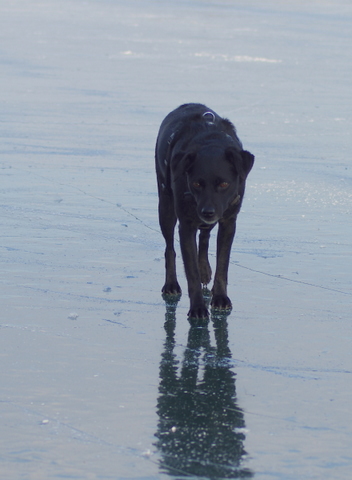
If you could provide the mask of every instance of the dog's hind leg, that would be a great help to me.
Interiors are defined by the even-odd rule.
[[[212,273],[208,258],[208,252],[210,233],[210,229],[201,229],[199,235],[198,259],[200,275],[202,285],[206,285],[210,283]]]
[[[177,280],[176,269],[176,255],[174,247],[174,231],[177,219],[175,214],[172,194],[169,194],[159,191],[159,219],[160,227],[166,243],[165,256],[165,264],[166,274],[165,283],[162,289],[162,293],[166,295],[180,295],[182,292]]]
[[[228,270],[231,248],[235,234],[236,228],[236,217],[233,217],[219,223],[219,227],[217,239],[217,262],[212,293],[213,294],[211,304],[212,308],[219,309],[231,309],[232,305],[230,300],[227,295]]]
[[[180,243],[184,265],[186,275],[188,284],[188,289],[190,300],[190,309],[188,313],[188,317],[195,319],[203,319],[208,318],[208,311],[203,296],[202,292],[200,275],[197,254],[197,248],[196,237],[197,229],[186,222],[181,221],[179,225]]]

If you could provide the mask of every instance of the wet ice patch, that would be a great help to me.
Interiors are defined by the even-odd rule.
[[[279,59],[271,59],[263,57],[255,57],[244,55],[236,55],[234,56],[226,54],[216,54],[205,52],[199,52],[194,54],[195,57],[204,57],[213,60],[222,60],[228,62],[228,61],[241,62],[248,62],[271,63],[280,63],[283,61]]]
[[[136,52],[129,50],[125,51],[119,52],[121,53],[119,54],[125,57],[130,57],[135,59],[138,58],[144,58],[150,56],[149,54],[145,54],[140,52]],[[117,58],[116,55],[110,55],[109,58],[112,59]]]
[[[276,200],[287,202],[295,202],[295,204],[305,204],[311,207],[316,206],[321,208],[325,208],[331,206],[341,206],[347,208],[349,212],[352,208],[352,193],[348,191],[342,186],[340,188],[335,185],[328,185],[324,182],[319,183],[299,182],[292,180],[290,181],[284,181],[250,185],[248,189],[260,195],[268,195]]]
[[[276,59],[256,56],[242,55],[233,55],[217,53],[203,52],[195,52],[190,54],[191,57],[203,58],[211,60],[216,60],[228,62],[256,63],[264,63],[275,64],[282,63],[282,59]],[[112,59],[118,58],[120,56],[128,58],[138,59],[143,58],[150,58],[154,55],[149,54],[151,53],[138,52],[130,50],[121,51],[119,55],[110,55],[109,58]]]

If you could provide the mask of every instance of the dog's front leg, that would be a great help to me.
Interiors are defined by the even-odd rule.
[[[214,279],[214,285],[212,291],[213,296],[212,297],[211,306],[216,309],[231,309],[232,305],[230,300],[227,295],[228,270],[231,248],[235,234],[236,228],[236,217],[233,217],[219,222],[219,226],[217,240],[217,258],[216,271]]]
[[[208,285],[211,279],[212,272],[211,269],[208,258],[208,253],[210,233],[210,229],[204,229],[200,231],[199,238],[198,260],[199,264],[200,277],[202,285]]]
[[[179,296],[182,292],[177,280],[175,259],[176,255],[174,247],[174,231],[177,219],[175,213],[172,195],[163,193],[161,188],[159,188],[159,221],[163,236],[164,236],[166,244],[165,255],[165,266],[166,274],[165,283],[162,289],[162,293],[166,295],[174,295]]]
[[[180,243],[184,266],[188,284],[188,289],[190,300],[190,309],[187,315],[191,318],[195,318],[200,319],[208,317],[208,311],[202,293],[201,282],[198,261],[196,239],[197,228],[193,227],[190,223],[180,221],[179,227]]]

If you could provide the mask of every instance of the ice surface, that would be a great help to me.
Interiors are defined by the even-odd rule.
[[[233,478],[240,475],[263,479],[350,479],[352,464],[351,362],[352,238],[351,94],[352,8],[350,1],[289,1],[133,0],[15,0],[0,3],[1,132],[0,201],[2,234],[0,244],[1,274],[1,477],[11,479],[102,479]],[[215,318],[205,329],[192,329],[187,321],[188,299],[185,293],[176,309],[164,305],[160,293],[164,278],[163,241],[158,227],[156,186],[153,161],[154,142],[160,122],[170,110],[187,101],[202,102],[234,122],[245,147],[256,155],[256,165],[251,173],[232,254],[229,291],[235,307],[227,320]],[[181,261],[178,257],[179,282],[186,291]]]

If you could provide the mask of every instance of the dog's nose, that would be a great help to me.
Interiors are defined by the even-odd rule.
[[[209,207],[203,207],[201,211],[201,214],[204,219],[208,219],[210,220],[214,217],[215,213],[215,209],[213,207]]]

